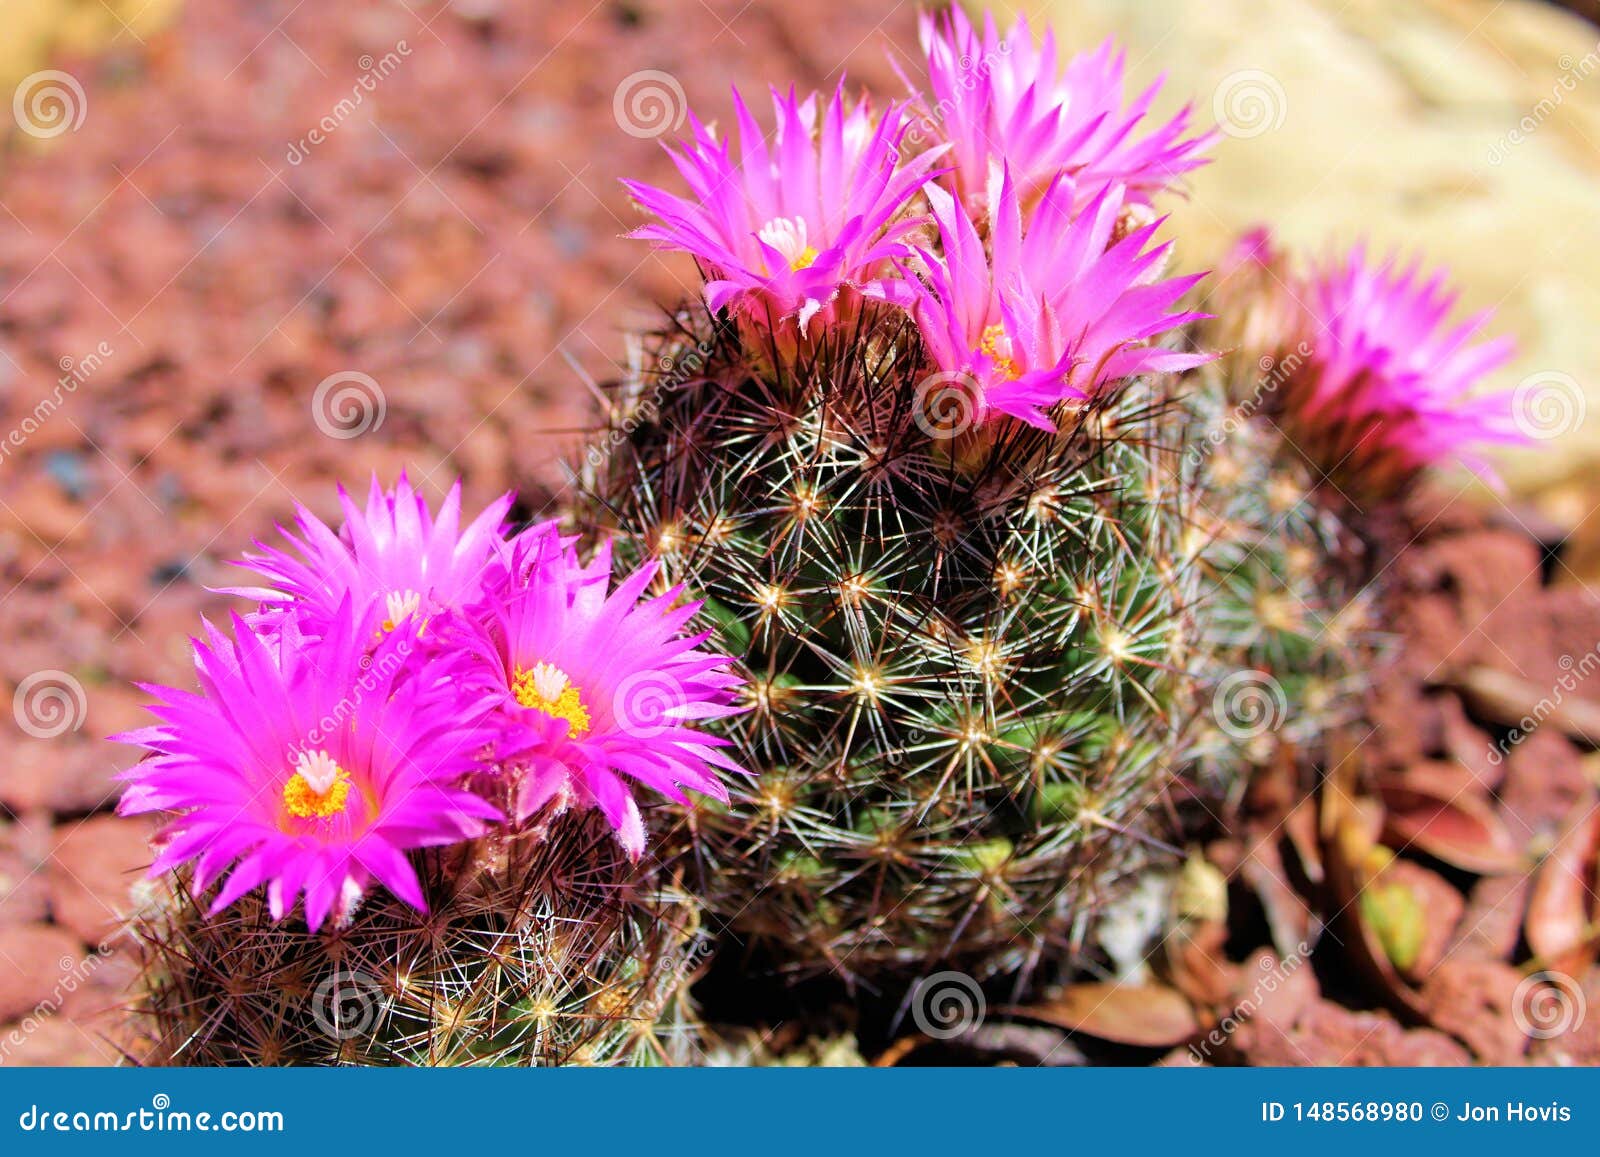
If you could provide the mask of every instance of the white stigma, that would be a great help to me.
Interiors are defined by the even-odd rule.
[[[759,239],[780,253],[792,269],[807,258],[809,248],[806,223],[803,218],[797,216],[792,218],[775,218],[765,224],[758,232]]]
[[[567,675],[558,668],[548,663],[540,662],[531,670],[532,685],[537,695],[547,703],[557,703],[569,682]]]
[[[337,762],[322,749],[312,753],[303,751],[298,754],[295,764],[296,771],[316,795],[324,797],[332,788],[337,779],[338,769]]]
[[[390,592],[386,597],[386,609],[387,617],[385,625],[391,631],[420,607],[421,597],[416,591],[406,590]]]

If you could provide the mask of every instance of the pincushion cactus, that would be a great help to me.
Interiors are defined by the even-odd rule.
[[[1340,259],[1299,266],[1278,250],[1269,234],[1257,229],[1239,240],[1209,303],[1217,316],[1199,326],[1196,340],[1227,351],[1216,363],[1192,371],[1188,396],[1202,432],[1189,453],[1196,469],[1210,476],[1207,492],[1217,498],[1211,631],[1220,760],[1266,759],[1286,741],[1315,751],[1320,734],[1360,711],[1360,693],[1384,648],[1376,624],[1387,564],[1408,539],[1404,500],[1429,471],[1457,459],[1492,480],[1481,451],[1488,445],[1520,442],[1510,393],[1483,392],[1480,379],[1511,356],[1508,340],[1474,342],[1489,320],[1486,312],[1453,326],[1446,324],[1456,301],[1440,274],[1423,281],[1416,265],[1370,261],[1361,245]]]
[[[1207,358],[1158,340],[1194,319],[1177,304],[1196,278],[1161,279],[1168,247],[1153,244],[1159,225],[1136,200],[1189,164],[1151,160],[1136,182],[1099,181],[1084,198],[1061,150],[1010,157],[997,137],[992,197],[977,207],[939,140],[917,156],[879,159],[876,186],[914,189],[891,215],[860,212],[843,193],[837,126],[858,123],[856,138],[902,142],[904,109],[893,105],[871,130],[859,105],[847,114],[836,98],[826,121],[792,114],[816,99],[779,101],[779,147],[744,157],[716,184],[688,165],[689,199],[633,183],[639,203],[662,218],[637,235],[693,254],[707,277],[703,300],[677,309],[612,395],[609,424],[583,466],[589,525],[706,601],[720,648],[744,656],[751,710],[725,729],[755,780],[734,782],[727,804],[697,804],[664,839],[663,858],[684,868],[717,918],[798,970],[857,977],[953,960],[982,973],[1028,966],[1048,945],[1071,952],[1097,902],[1148,839],[1149,813],[1186,763],[1198,566],[1193,494],[1180,465],[1183,430],[1170,376]],[[829,270],[807,299],[750,312],[728,285],[783,280],[795,263],[771,244],[734,262],[727,239],[692,222],[737,222],[760,239],[781,219],[796,237],[851,235],[862,249],[849,270],[806,251],[801,266]],[[935,70],[949,64],[968,28],[959,22],[931,36]],[[696,121],[696,154],[713,154],[715,136]],[[1014,182],[1011,165],[1030,176],[1054,167],[1039,188]],[[953,112],[982,119],[1004,114],[981,102]],[[741,139],[760,133],[741,115]]]
[[[924,428],[914,391],[928,370],[903,318],[874,316],[866,340],[877,352],[792,366],[783,391],[755,374],[733,328],[691,309],[655,349],[662,363],[704,356],[703,369],[670,388],[652,373],[619,390],[612,416],[623,439],[591,472],[596,516],[706,599],[722,645],[745,653],[752,710],[730,726],[740,760],[760,773],[733,785],[727,806],[699,806],[665,839],[718,917],[804,968],[859,975],[887,965],[917,968],[946,957],[993,969],[1023,964],[1048,940],[1067,942],[1135,844],[1145,815],[1182,764],[1195,570],[1183,552],[1191,504],[1165,443],[1161,399],[1132,388],[1076,417],[1061,434],[1010,425],[979,466],[961,466]]]
[[[272,914],[270,900],[254,895],[212,914],[186,874],[162,880],[137,926],[148,968],[137,1007],[148,1023],[146,1063],[188,1065],[366,1064],[375,1065],[686,1064],[699,1060],[698,1030],[685,990],[704,950],[695,909],[685,898],[641,885],[630,861],[598,816],[567,815],[549,829],[488,837],[428,852],[416,861],[426,913],[392,894],[375,895],[333,929],[317,936]]]
[[[722,797],[720,741],[696,725],[731,714],[738,680],[685,629],[697,609],[669,593],[639,602],[655,571],[647,565],[612,589],[609,552],[585,562],[551,522],[508,535],[502,523],[509,495],[462,531],[455,489],[436,518],[404,479],[393,492],[374,488],[364,511],[345,499],[346,525],[337,533],[303,509],[288,553],[263,546],[247,562],[273,579],[256,612],[234,619],[232,638],[208,624],[195,649],[198,692],[155,687],[157,724],[119,737],[154,753],[125,773],[124,813],[170,812],[152,868],[166,893],[136,924],[149,949],[145,1006],[157,1023],[156,1061],[237,1063],[557,1063],[681,1058],[654,1029],[661,1016],[681,1014],[699,918],[691,900],[633,871],[645,837],[625,775],[682,800],[679,784]],[[359,975],[372,1022],[352,1037],[328,1023],[328,992],[307,1000],[307,985]],[[678,697],[666,705],[649,688],[665,681]]]

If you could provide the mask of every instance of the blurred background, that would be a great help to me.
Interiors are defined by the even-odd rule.
[[[113,818],[114,774],[133,757],[102,737],[143,722],[135,680],[185,683],[187,638],[200,615],[224,612],[229,560],[304,502],[328,516],[335,486],[406,469],[435,494],[464,474],[471,504],[518,486],[529,514],[561,501],[561,458],[593,416],[592,380],[626,357],[625,330],[692,285],[691,268],[621,237],[638,222],[617,178],[672,179],[658,142],[682,129],[686,104],[708,119],[727,116],[729,86],[862,84],[885,96],[901,92],[894,65],[916,77],[916,5],[885,0],[540,0],[347,0],[333,7],[290,0],[0,0],[0,685],[14,708],[0,726],[0,1063],[113,1063],[124,1038],[116,1010],[130,965],[112,933],[146,855],[144,826]],[[1198,173],[1170,228],[1189,268],[1215,261],[1239,229],[1270,220],[1287,242],[1314,250],[1363,236],[1449,264],[1473,307],[1493,306],[1522,351],[1496,384],[1533,390],[1546,439],[1504,461],[1509,493],[1482,497],[1546,539],[1569,539],[1565,582],[1600,578],[1600,421],[1600,248],[1600,32],[1581,9],[1531,0],[1041,0],[1025,10],[1052,19],[1070,51],[1116,34],[1138,82],[1167,74],[1159,111],[1190,100],[1226,133],[1214,165]]]

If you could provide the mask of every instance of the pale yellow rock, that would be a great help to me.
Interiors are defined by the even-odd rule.
[[[1544,513],[1571,528],[1589,512],[1573,493],[1600,495],[1600,32],[1585,21],[1537,0],[1038,0],[1023,9],[1054,22],[1062,40],[1078,48],[1113,33],[1126,44],[1137,82],[1167,71],[1166,110],[1191,97],[1201,111],[1235,123],[1212,165],[1193,176],[1188,202],[1175,207],[1172,229],[1192,265],[1213,261],[1239,229],[1268,221],[1287,244],[1316,252],[1366,236],[1381,248],[1399,246],[1449,266],[1468,307],[1496,306],[1500,326],[1519,338],[1520,357],[1490,385],[1509,389],[1525,379],[1576,383],[1586,417],[1556,438],[1502,458],[1514,492],[1551,495]]]
[[[0,89],[8,100],[19,80],[65,56],[86,57],[115,43],[136,46],[170,22],[181,7],[181,0],[0,0]]]

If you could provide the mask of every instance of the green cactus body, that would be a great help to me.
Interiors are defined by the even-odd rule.
[[[147,968],[139,1004],[150,1036],[145,1063],[183,1065],[505,1065],[693,1063],[699,1059],[699,1036],[685,988],[703,949],[694,908],[676,896],[645,893],[609,830],[593,816],[558,819],[547,841],[539,831],[422,854],[419,865],[431,911],[421,915],[385,892],[372,895],[339,929],[312,935],[294,921],[274,922],[257,894],[215,915],[175,877],[135,923]]]
[[[1243,348],[1184,376],[1184,403],[1194,425],[1185,458],[1198,495],[1198,519],[1208,545],[1201,551],[1205,661],[1200,665],[1210,702],[1195,736],[1201,766],[1240,784],[1239,766],[1264,766],[1281,755],[1316,764],[1323,735],[1359,714],[1370,671],[1383,648],[1375,628],[1367,551],[1348,528],[1337,493],[1286,440],[1273,419],[1275,395],[1295,366],[1293,351],[1275,348],[1268,354]],[[1196,340],[1214,345],[1228,339],[1227,333],[1202,331]]]
[[[847,978],[956,960],[980,973],[1026,966],[1052,943],[1068,950],[1082,939],[1083,918],[1135,857],[1155,803],[1185,760],[1185,726],[1195,705],[1189,673],[1199,569],[1185,551],[1194,499],[1174,441],[1183,431],[1161,381],[1129,383],[1114,400],[1064,420],[1058,436],[1010,422],[965,432],[960,398],[922,371],[919,340],[902,314],[867,312],[793,361],[745,351],[735,329],[693,308],[641,349],[648,361],[615,389],[608,427],[583,470],[590,531],[615,535],[625,552],[662,558],[664,582],[680,582],[705,603],[726,650],[746,656],[752,709],[726,729],[754,778],[737,786],[728,805],[698,804],[661,838],[664,858],[683,864],[715,917],[801,973],[835,972]]]

